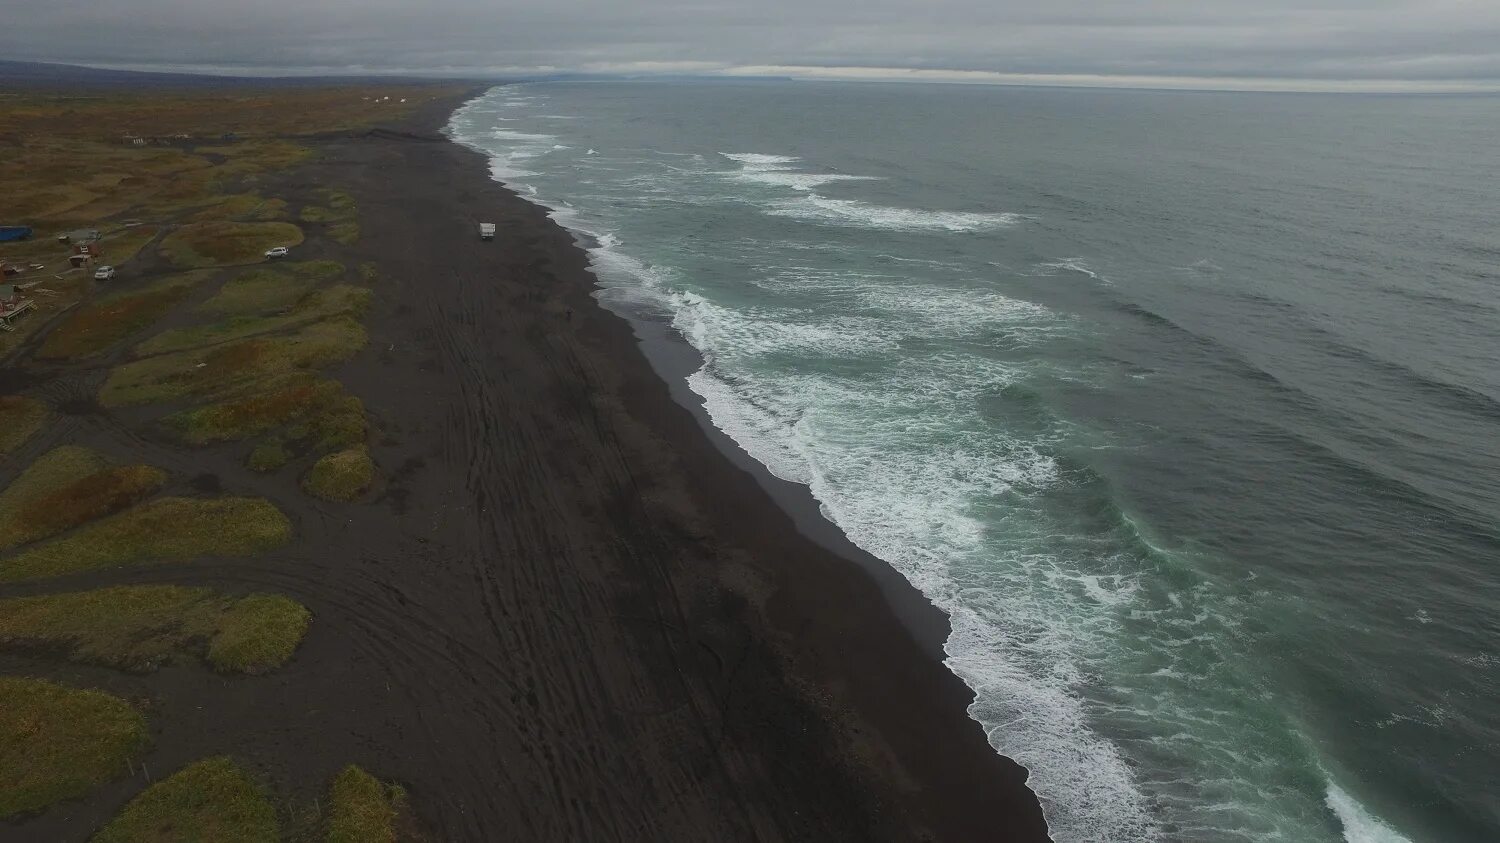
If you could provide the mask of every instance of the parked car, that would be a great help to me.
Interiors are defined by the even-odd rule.
[[[288,255],[289,251],[288,247],[282,246],[277,246],[270,249],[265,252],[265,257],[269,259],[276,259],[285,257]]]
[[[117,273],[113,266],[106,265],[98,268],[94,275],[95,280],[104,281],[113,279]]]

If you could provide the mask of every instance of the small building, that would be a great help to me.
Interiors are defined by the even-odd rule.
[[[29,239],[33,233],[33,229],[28,226],[0,226],[0,242],[6,242],[24,240]]]
[[[0,284],[0,330],[8,332],[14,330],[13,319],[35,308],[35,302],[22,296],[19,289],[13,284]]]

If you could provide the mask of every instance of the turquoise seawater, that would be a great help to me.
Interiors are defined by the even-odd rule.
[[[1026,764],[1058,841],[1500,840],[1500,209],[1500,98],[1218,94],[865,84],[628,81],[538,83],[498,87],[457,112],[450,134],[490,155],[495,177],[546,206],[590,248],[604,303],[640,318],[668,321],[707,361],[688,381],[715,424],[776,475],[808,486],[828,518],[953,616],[947,664],[977,692],[972,710],[996,749]]]

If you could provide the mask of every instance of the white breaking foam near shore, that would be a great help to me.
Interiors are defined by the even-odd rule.
[[[890,321],[833,320],[821,325],[799,325],[796,312],[724,307],[692,294],[673,293],[674,326],[705,355],[706,364],[688,379],[714,424],[775,476],[808,486],[826,515],[858,545],[890,564],[953,619],[946,664],[977,693],[970,711],[998,750],[1028,766],[1057,841],[1140,841],[1154,838],[1156,830],[1130,769],[1115,746],[1090,728],[1085,704],[1074,691],[1086,679],[1074,664],[1079,631],[1058,607],[1039,604],[1025,578],[1055,576],[1055,560],[1022,558],[1007,560],[1016,588],[997,588],[992,579],[995,547],[975,504],[1058,482],[1058,466],[1031,443],[997,438],[993,430],[965,421],[981,398],[1019,376],[1004,366],[948,353],[888,364],[870,380],[763,365],[787,350],[829,359],[889,348]],[[898,283],[879,290],[880,277],[869,277],[862,299],[904,312],[911,330],[925,335],[958,332],[965,326],[949,318],[956,300],[919,308]],[[1055,318],[1047,309],[996,295],[970,302],[968,331],[978,319],[994,325],[1028,325]],[[1097,577],[1083,577],[1076,587],[1081,603],[1111,610],[1132,598],[1129,583],[1105,590]],[[847,279],[813,274],[803,284],[840,293]]]
[[[1412,843],[1412,841],[1369,812],[1349,794],[1330,781],[1327,791],[1326,803],[1343,825],[1345,839],[1350,843]]]

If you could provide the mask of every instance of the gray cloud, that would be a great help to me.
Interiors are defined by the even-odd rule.
[[[386,70],[513,73],[534,70],[739,72],[740,67],[895,68],[1002,73],[994,79],[1128,77],[1155,78],[1291,80],[1418,83],[1448,81],[1500,87],[1500,2],[1485,0],[1070,0],[765,0],[554,0],[544,3],[483,0],[263,0],[253,3],[201,0],[9,0],[0,31],[0,56],[119,65]]]

